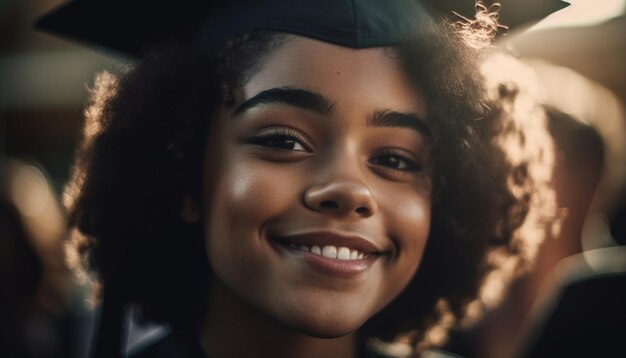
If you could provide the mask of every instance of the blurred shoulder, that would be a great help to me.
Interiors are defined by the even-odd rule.
[[[208,358],[203,352],[199,344],[192,339],[171,333],[131,352],[129,356],[131,358],[170,358],[174,357],[179,358]]]

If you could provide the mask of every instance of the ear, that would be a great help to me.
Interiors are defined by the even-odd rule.
[[[199,214],[197,206],[195,202],[188,196],[184,196],[182,199],[180,215],[183,221],[190,223],[196,223],[199,219]]]

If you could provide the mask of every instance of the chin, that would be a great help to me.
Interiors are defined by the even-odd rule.
[[[307,327],[299,330],[302,334],[313,337],[318,338],[328,339],[339,338],[350,334],[356,331],[359,327],[353,327],[350,329],[339,329],[336,327]]]
[[[302,321],[290,322],[289,326],[303,334],[313,337],[329,339],[342,337],[350,334],[356,331],[363,325],[364,321],[357,321],[352,317],[344,319],[337,319],[337,317],[333,317],[332,319],[325,319],[321,317],[308,317],[301,320]]]

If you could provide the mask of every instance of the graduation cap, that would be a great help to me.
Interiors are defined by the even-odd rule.
[[[219,46],[234,36],[256,30],[270,30],[296,34],[348,47],[361,48],[395,45],[418,27],[430,21],[430,16],[416,0],[230,0],[226,1],[206,0],[202,1],[184,0],[175,3],[145,0],[126,1],[116,0],[75,0],[64,5],[38,20],[36,28],[82,42],[137,56],[146,46],[166,40],[195,45],[209,48]]]

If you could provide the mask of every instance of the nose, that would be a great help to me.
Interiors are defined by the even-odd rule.
[[[377,204],[369,188],[363,183],[358,180],[335,180],[322,184],[315,184],[308,188],[304,195],[304,200],[305,204],[309,209],[320,212],[338,216],[348,216],[364,218],[371,216],[377,211]]]

